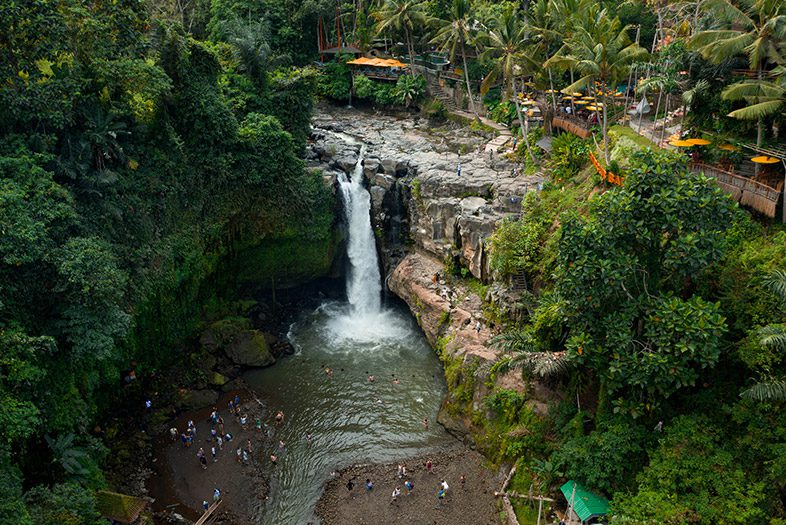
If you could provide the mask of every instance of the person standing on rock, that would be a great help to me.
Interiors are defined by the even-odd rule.
[[[280,424],[283,423],[285,415],[284,417],[284,411],[278,411],[275,416],[275,420],[276,424]]]
[[[405,486],[407,489],[407,496],[411,496],[414,488],[414,483],[409,479],[405,482]]]
[[[428,430],[429,426],[429,421],[428,417],[425,417],[423,420],[423,426],[425,430]]]
[[[476,323],[475,329],[478,334],[480,333],[482,326],[481,327],[481,322],[478,320]]]
[[[431,459],[428,459],[425,465],[426,468],[428,473],[433,474],[433,464]]]
[[[397,500],[400,494],[400,488],[396,486],[392,493],[392,498],[390,503],[393,504],[397,503]]]
[[[459,159],[457,166],[457,176],[460,177],[461,175],[461,163]]]
[[[365,484],[367,492],[371,492],[373,489],[373,484],[372,482],[368,477]]]

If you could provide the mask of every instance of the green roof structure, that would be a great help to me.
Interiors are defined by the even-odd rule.
[[[112,520],[118,523],[129,524],[134,523],[147,505],[147,501],[141,498],[103,490],[96,492],[96,508],[103,517]]]
[[[575,513],[579,518],[583,522],[593,517],[605,515],[609,512],[610,506],[607,499],[591,492],[581,485],[572,480],[570,480],[561,487],[561,490],[568,503],[569,508],[572,508]]]

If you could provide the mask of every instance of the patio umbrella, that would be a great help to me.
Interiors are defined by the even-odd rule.
[[[735,151],[739,151],[739,148],[731,144],[725,144],[718,146],[719,149],[731,152]]]
[[[686,142],[688,142],[694,145],[698,146],[702,146],[711,144],[711,141],[705,139],[697,138],[689,138],[691,139],[686,139]]]
[[[693,144],[685,140],[673,140],[675,141],[670,141],[669,144],[676,147],[691,147],[695,144]]]
[[[779,162],[781,161],[777,158],[766,156],[758,156],[751,159],[752,162],[760,164],[774,164]]]
[[[589,101],[584,100],[580,100],[575,102],[576,105],[586,105],[590,103]]]
[[[589,105],[585,108],[591,111],[595,111],[600,109],[598,106],[594,105]]]
[[[583,93],[579,92],[574,92],[573,91],[572,96],[577,97],[579,97],[583,95]]]

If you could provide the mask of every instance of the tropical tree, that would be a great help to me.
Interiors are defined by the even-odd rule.
[[[716,63],[741,55],[746,55],[750,69],[755,71],[756,78],[731,85],[723,92],[723,97],[729,100],[745,100],[751,105],[729,115],[735,118],[757,120],[757,147],[762,145],[764,130],[764,117],[778,110],[781,105],[770,99],[777,91],[772,90],[772,85],[765,78],[765,72],[769,64],[780,65],[784,64],[783,47],[786,43],[786,4],[781,0],[756,0],[752,2],[737,0],[709,0],[704,7],[712,14],[712,18],[721,20],[724,27],[699,32],[691,40],[691,46],[700,52],[703,57],[711,62]]]
[[[644,413],[681,388],[695,383],[701,369],[713,366],[718,361],[725,322],[717,305],[706,301],[695,293],[692,283],[712,263],[720,260],[726,246],[724,230],[733,218],[733,203],[709,178],[689,172],[684,160],[662,153],[643,151],[634,155],[623,187],[605,193],[595,200],[588,216],[570,215],[563,217],[556,290],[565,301],[570,333],[567,344],[568,357],[595,371],[618,409],[633,414]]]
[[[781,66],[773,72],[775,80],[761,80],[745,81],[733,84],[724,89],[722,97],[728,100],[744,100],[750,105],[732,112],[728,115],[733,118],[752,120],[758,120],[764,117],[781,112],[786,113],[786,67]]]
[[[416,28],[421,27],[425,24],[427,19],[422,7],[422,3],[415,0],[386,0],[378,10],[371,15],[377,20],[376,29],[377,33],[390,32],[396,33],[404,35],[410,59],[410,73],[414,76],[414,60],[415,54],[413,40],[413,33]]]
[[[477,114],[472,93],[466,57],[466,46],[474,41],[475,33],[473,27],[472,8],[470,0],[453,0],[446,19],[436,19],[437,31],[431,42],[439,45],[440,50],[449,53],[450,60],[454,62],[457,51],[461,55],[470,109],[473,113]]]
[[[503,87],[502,92],[503,101],[509,100],[512,94],[523,138],[530,158],[534,161],[534,157],[528,139],[528,121],[523,118],[516,82],[516,75],[521,76],[524,71],[532,72],[538,69],[539,64],[525,54],[530,44],[528,36],[528,27],[520,17],[517,10],[513,8],[507,8],[494,21],[492,29],[478,34],[478,40],[485,49],[479,57],[483,60],[491,59],[492,68],[483,80],[480,87],[480,95],[485,95],[493,84],[501,78]]]
[[[596,82],[603,86],[616,86],[617,82],[627,77],[630,65],[648,55],[647,51],[630,40],[630,27],[622,25],[618,17],[611,18],[605,9],[590,8],[572,36],[566,40],[565,45],[559,53],[546,62],[546,68],[555,65],[574,70],[582,76],[563,91],[569,92],[586,87],[593,88]],[[605,161],[609,163],[608,119],[607,110],[607,89],[601,88],[602,110],[602,127]]]
[[[763,371],[761,379],[753,386],[743,392],[742,397],[762,402],[779,401],[786,401],[786,379],[779,377],[767,366]],[[771,324],[763,327],[755,332],[761,346],[773,355],[776,362],[786,353],[786,324]],[[764,283],[782,304],[786,306],[786,271],[780,270],[775,270],[765,277]]]

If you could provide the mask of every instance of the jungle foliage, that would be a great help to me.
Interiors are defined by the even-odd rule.
[[[231,274],[217,275],[217,267],[268,240],[293,240],[329,248],[334,202],[320,176],[306,171],[300,157],[308,132],[316,74],[311,70],[277,66],[272,57],[286,47],[297,57],[300,35],[269,33],[264,25],[238,21],[236,7],[214,2],[213,24],[205,22],[215,40],[197,40],[182,27],[185,20],[208,21],[207,12],[180,13],[176,23],[162,13],[151,19],[146,3],[129,0],[93,3],[80,0],[52,1],[9,2],[0,7],[0,225],[0,468],[3,473],[0,507],[1,523],[98,523],[92,491],[104,485],[101,467],[106,451],[91,431],[112,411],[141,402],[139,388],[122,380],[134,359],[139,382],[173,358],[178,345],[198,329],[201,305],[234,286]],[[276,16],[288,16],[277,1]],[[255,256],[264,259],[266,250],[258,248]],[[325,271],[323,261],[313,271]]]

